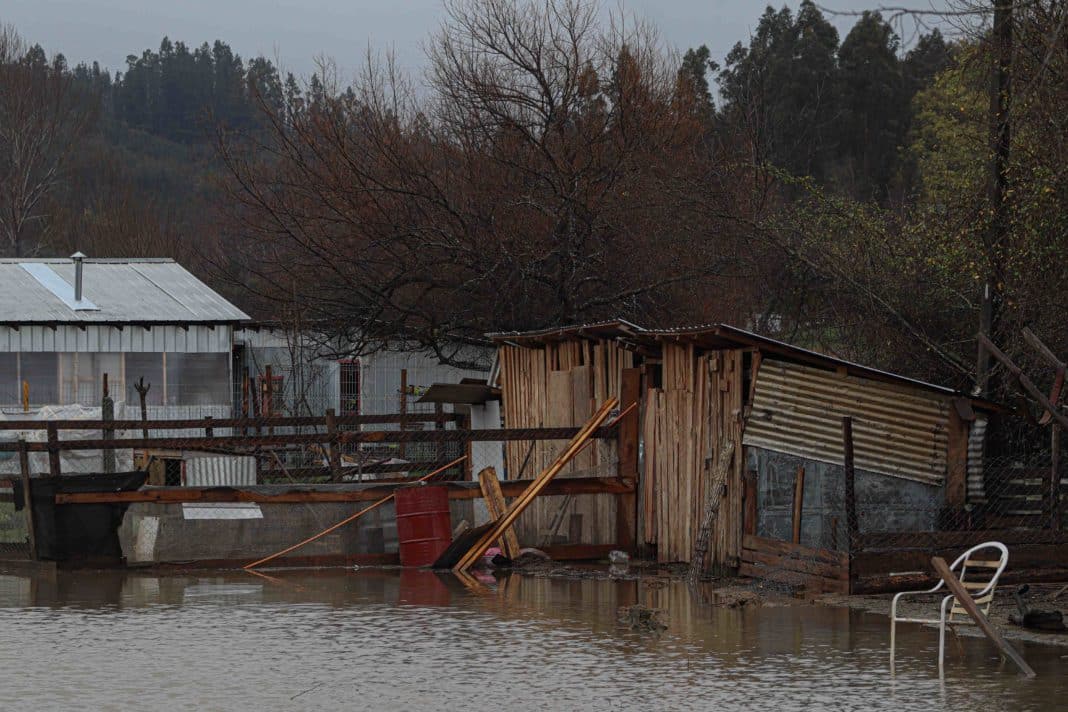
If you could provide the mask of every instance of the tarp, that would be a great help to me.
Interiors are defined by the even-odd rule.
[[[53,405],[25,412],[0,411],[0,421],[25,420],[41,421],[56,420],[101,420],[102,408],[77,405]],[[60,454],[61,474],[87,474],[103,472],[103,455],[101,450],[63,450]],[[22,437],[28,442],[47,442],[46,429],[20,431],[0,431],[0,440],[13,443]],[[0,475],[14,475],[20,472],[17,452],[0,452]],[[99,439],[104,436],[100,430],[59,430],[59,440],[84,440]],[[31,474],[49,474],[48,454],[43,452],[33,452],[29,455]],[[115,453],[115,471],[121,472],[134,470],[132,449],[117,449]],[[116,430],[113,437],[119,438],[126,437],[125,431]],[[115,405],[115,413],[123,413],[123,407],[121,401]]]

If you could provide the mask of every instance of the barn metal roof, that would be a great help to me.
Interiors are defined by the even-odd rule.
[[[75,267],[72,260],[63,258],[31,259],[0,259],[0,324],[62,324],[66,323],[161,324],[227,323],[248,320],[248,316],[171,259],[84,259],[83,301],[91,306],[74,308],[72,301]]]

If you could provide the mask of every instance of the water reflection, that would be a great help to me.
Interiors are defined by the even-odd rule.
[[[947,650],[947,679],[939,682],[935,662],[936,632],[916,626],[900,628],[897,677],[887,674],[887,619],[855,611],[804,604],[734,608],[715,604],[719,592],[706,588],[695,595],[684,585],[654,577],[617,581],[523,577],[462,579],[429,571],[367,568],[356,571],[340,570],[154,574],[131,572],[60,573],[50,576],[0,576],[0,667],[6,674],[4,709],[98,708],[315,709],[651,709],[895,709],[1049,709],[1063,694],[1061,649],[1024,645],[1023,653],[1040,674],[1036,681],[1021,680],[983,640],[967,639]],[[617,609],[637,603],[666,611],[668,628],[661,633],[635,631],[617,624]]]

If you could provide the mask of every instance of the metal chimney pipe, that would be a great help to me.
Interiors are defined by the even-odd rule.
[[[83,297],[83,261],[87,256],[79,251],[70,256],[75,266],[75,274],[74,297],[76,303],[81,302]]]

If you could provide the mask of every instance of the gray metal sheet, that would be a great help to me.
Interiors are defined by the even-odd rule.
[[[70,260],[48,259],[44,260],[0,260],[0,323],[69,323],[92,322],[125,323],[162,323],[232,322],[247,320],[248,316],[172,260],[84,260],[84,298],[92,302],[99,310],[75,310],[40,280],[41,273],[47,270],[55,274],[57,285],[74,283],[74,264]],[[45,274],[45,283],[52,280]],[[26,266],[38,276],[31,275]]]
[[[949,401],[916,388],[908,388],[781,361],[766,359],[758,370],[754,400],[744,433],[744,444],[832,463],[841,463],[843,456],[841,416],[852,415],[856,466],[861,469],[937,485],[943,481],[947,466],[948,420]]]

